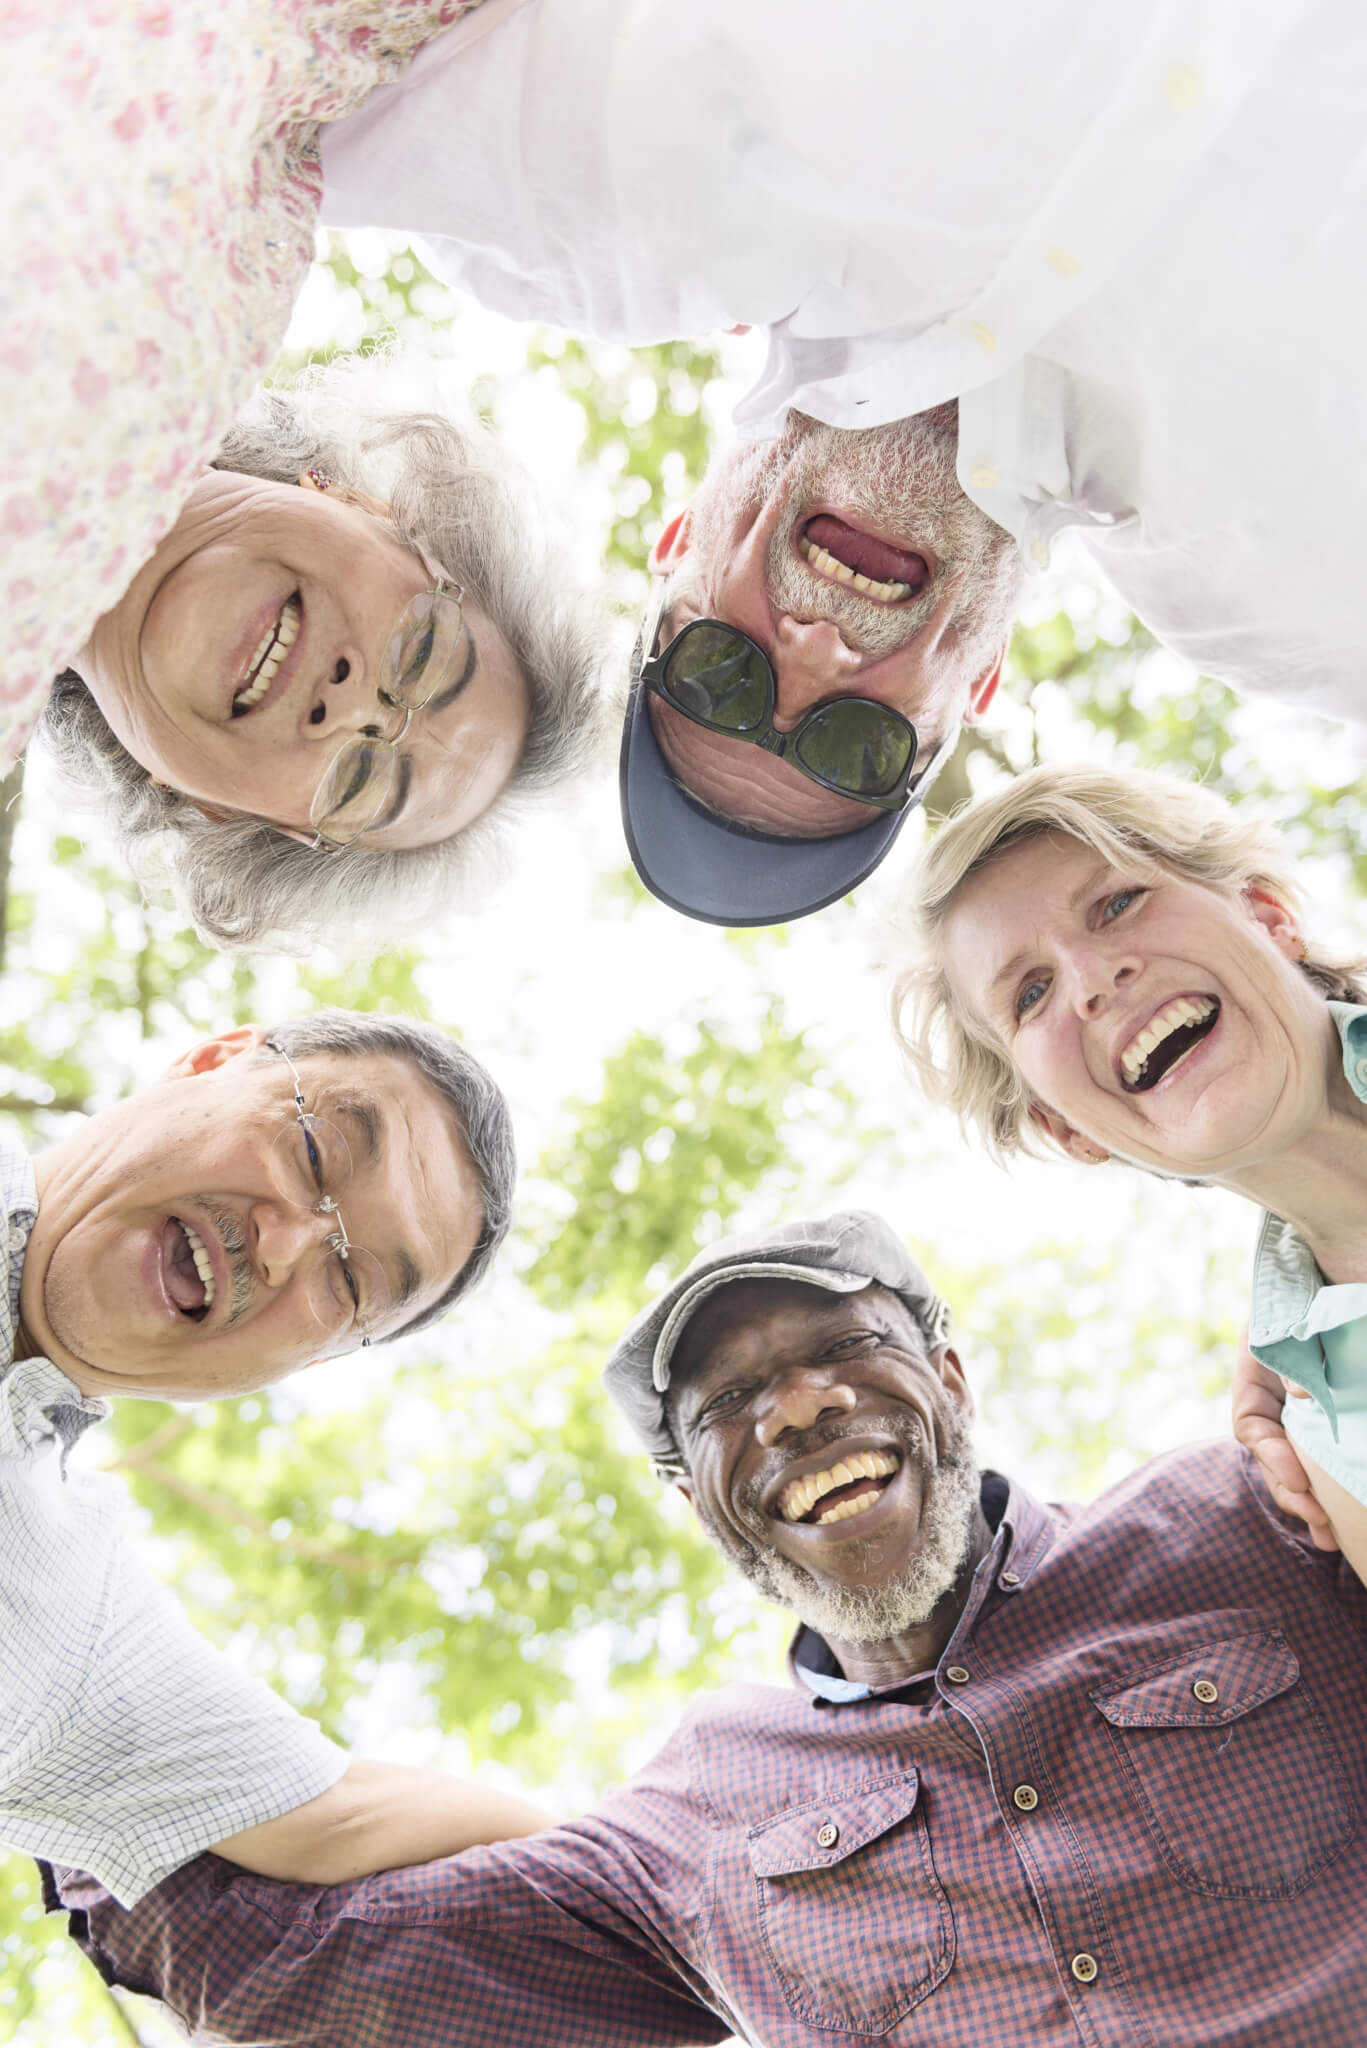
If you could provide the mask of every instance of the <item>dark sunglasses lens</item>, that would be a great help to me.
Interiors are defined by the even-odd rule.
[[[682,710],[725,731],[742,733],[763,725],[769,702],[769,677],[766,663],[759,650],[738,634],[721,625],[702,622],[684,631],[667,657],[663,678],[668,695]]]
[[[902,717],[873,703],[846,701],[826,706],[813,714],[798,736],[796,753],[803,766],[831,788],[862,796],[885,796],[895,788],[915,754],[915,735]]]

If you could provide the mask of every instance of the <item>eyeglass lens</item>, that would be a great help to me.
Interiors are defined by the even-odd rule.
[[[886,795],[895,788],[911,757],[914,736],[901,720],[892,721],[877,704],[848,700],[814,710],[797,735],[796,752],[803,765],[831,787],[866,795]]]
[[[459,673],[463,635],[463,604],[458,596],[426,591],[410,601],[400,618],[386,650],[384,694],[394,707],[413,712],[420,710]],[[349,844],[369,830],[389,806],[399,776],[399,755],[388,737],[359,735],[341,747],[324,774],[309,811],[312,828],[337,846]]]
[[[284,1170],[288,1198],[300,1208],[325,1215],[336,1204],[352,1178],[352,1156],[343,1136],[331,1122],[303,1113],[281,1127],[272,1147]],[[383,1310],[385,1287],[383,1269],[373,1255],[347,1242],[338,1216],[338,1229],[319,1240],[327,1292],[322,1298],[309,1297],[315,1319],[328,1330],[349,1329],[355,1321],[373,1322]]]
[[[701,621],[681,635],[667,657],[664,674],[671,698],[683,709],[726,731],[743,732],[762,726],[770,708],[770,681],[767,665],[758,649],[723,626]]]
[[[681,708],[717,729],[739,734],[762,728],[772,709],[770,671],[759,649],[737,633],[718,623],[703,621],[685,629],[666,657],[663,676],[669,698]],[[865,796],[883,796],[893,791],[912,757],[915,738],[902,716],[872,703],[846,699],[815,710],[799,727],[794,750],[804,767],[829,787]]]

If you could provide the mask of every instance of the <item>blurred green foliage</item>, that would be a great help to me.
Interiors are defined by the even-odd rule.
[[[123,1402],[105,1436],[109,1458],[134,1495],[147,1542],[202,1628],[342,1736],[355,1703],[388,1686],[416,1740],[439,1731],[536,1784],[556,1777],[568,1752],[586,1787],[616,1777],[635,1737],[689,1690],[773,1652],[782,1619],[758,1620],[605,1408],[597,1380],[605,1353],[662,1277],[742,1214],[771,1220],[810,1193],[805,1161],[820,1155],[822,1200],[878,1159],[900,1156],[933,1236],[935,1157],[920,1158],[915,1110],[900,1108],[902,1153],[775,994],[788,933],[733,933],[726,955],[749,975],[747,1003],[683,1000],[675,1025],[655,1036],[625,1023],[594,1084],[569,1103],[531,1174],[500,1300],[510,1336],[473,1349],[438,1331],[407,1348],[399,1382],[381,1376],[322,1410],[284,1389],[195,1411]],[[214,955],[65,829],[51,831],[38,863],[10,880],[8,838],[0,831],[5,950],[0,987],[0,1111],[35,1150],[75,1112],[119,1096],[143,1070],[147,1042],[324,1003],[429,1014],[420,952],[286,968]],[[1015,1450],[1051,1461],[1061,1491],[1086,1491],[1147,1447],[1175,1388],[1199,1407],[1223,1382],[1240,1282],[1223,1240],[1213,1237],[1199,1298],[1178,1315],[1165,1287],[1148,1284],[1171,1251],[1140,1192],[1124,1251],[1042,1242],[1027,1286],[984,1254],[929,1252],[934,1275],[957,1306],[981,1394],[1010,1420]],[[1206,681],[1168,693],[1138,687],[1154,645],[1141,627],[1068,600],[1016,632],[1007,670],[1012,717],[970,734],[932,797],[932,822],[992,774],[1022,767],[1054,747],[1114,746],[1119,758],[1197,775],[1279,817],[1298,851],[1330,864],[1349,892],[1367,889],[1360,787],[1302,786],[1293,767],[1245,743],[1231,693]],[[683,343],[630,353],[540,332],[527,341],[524,376],[554,380],[582,419],[582,463],[604,489],[604,558],[625,593],[642,581],[648,547],[706,467],[715,348]],[[0,2040],[78,2048],[171,2038],[156,2013],[116,2006],[39,1909],[30,1865],[0,1860]],[[368,347],[420,334],[438,352],[461,312],[395,237],[330,238],[325,262],[337,296],[337,333]],[[662,916],[627,870],[599,878],[594,910],[605,919]],[[498,378],[479,378],[469,397],[497,425],[507,395]]]

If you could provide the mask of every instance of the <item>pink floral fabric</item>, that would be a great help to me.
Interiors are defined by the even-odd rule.
[[[310,259],[322,183],[315,141],[318,125],[351,111],[374,85],[394,78],[422,44],[456,22],[480,0],[65,0],[0,0],[0,101],[5,113],[0,218],[0,773],[15,761],[40,713],[53,675],[68,663],[170,526],[222,434],[277,351]]]

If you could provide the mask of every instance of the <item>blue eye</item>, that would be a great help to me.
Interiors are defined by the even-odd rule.
[[[1018,993],[1015,1004],[1015,1014],[1018,1019],[1026,1015],[1036,1007],[1046,991],[1047,985],[1042,977],[1036,977],[1024,985]]]
[[[323,1167],[321,1153],[311,1131],[302,1125],[309,1170],[320,1192],[323,1192]]]
[[[1120,916],[1139,898],[1147,892],[1138,888],[1130,888],[1118,892],[1107,899],[1103,912],[1103,919],[1110,921]]]

